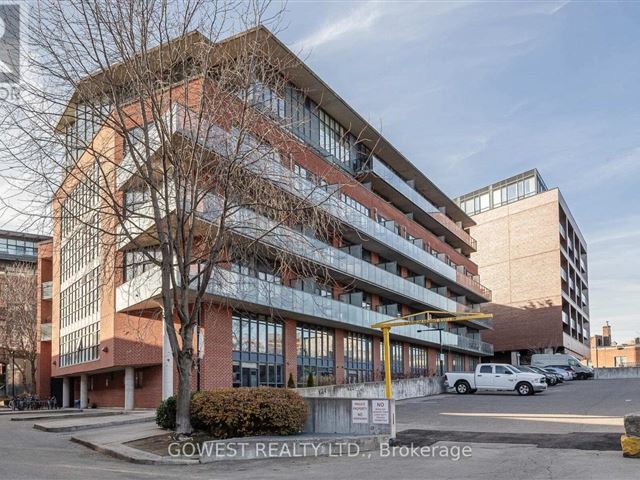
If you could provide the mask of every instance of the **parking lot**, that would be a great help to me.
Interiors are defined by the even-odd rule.
[[[125,479],[151,479],[185,477],[197,479],[229,478],[234,479],[341,478],[385,479],[389,477],[447,479],[468,478],[493,480],[506,479],[636,479],[640,462],[634,459],[624,459],[616,443],[622,430],[621,419],[625,413],[640,410],[640,379],[624,380],[574,381],[531,397],[521,397],[515,394],[444,395],[397,402],[398,436],[401,442],[423,445],[466,445],[472,447],[472,457],[456,461],[450,458],[384,457],[375,452],[349,457],[289,458],[188,466],[166,466],[130,464],[101,454],[69,441],[70,434],[48,433],[34,430],[29,421],[11,422],[7,414],[0,417],[0,478],[63,480],[79,478]]]
[[[627,413],[640,410],[640,379],[596,380],[573,381],[549,388],[543,393],[523,397],[513,393],[478,393],[470,395],[459,395],[454,393],[397,402],[398,431],[409,429],[511,433],[544,433],[603,432],[620,433],[624,431],[622,417]]]

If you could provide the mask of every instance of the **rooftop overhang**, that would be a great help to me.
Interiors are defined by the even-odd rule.
[[[194,56],[204,51],[215,57],[210,63],[232,58],[241,52],[247,41],[256,41],[264,45],[264,51],[272,60],[277,62],[286,78],[303,91],[314,101],[357,137],[402,176],[415,181],[415,189],[438,206],[444,206],[448,215],[455,221],[460,221],[465,228],[476,224],[473,220],[450,198],[394,147],[386,139],[349,105],[274,35],[265,27],[259,26],[216,43],[212,42],[199,32],[191,32],[171,42],[182,42],[194,50]],[[80,81],[56,127],[59,132],[71,117],[74,106],[84,97],[98,95],[102,87],[110,83],[120,81],[124,84],[127,78],[127,65],[129,61],[115,64],[108,72],[100,71]],[[162,64],[166,56],[163,51],[168,46],[164,45],[150,50],[147,54],[152,63]]]

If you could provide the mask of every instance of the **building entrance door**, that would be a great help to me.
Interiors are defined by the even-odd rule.
[[[258,370],[257,363],[247,362],[242,362],[242,376],[243,386],[248,387],[254,387],[258,386]]]

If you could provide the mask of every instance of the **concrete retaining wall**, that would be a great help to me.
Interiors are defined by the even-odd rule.
[[[594,379],[613,379],[636,378],[640,378],[640,367],[617,367],[615,368],[598,368],[594,369]]]
[[[384,382],[370,382],[363,383],[317,387],[301,388],[295,389],[302,397],[360,398],[385,398],[385,386]],[[393,398],[397,400],[435,395],[445,392],[443,377],[426,377],[420,378],[398,380],[392,381]]]
[[[395,439],[395,400],[375,399],[328,398],[305,398],[309,409],[304,432],[308,434],[334,434],[357,435],[388,435]],[[376,406],[385,410],[387,423],[381,423],[380,415],[376,415]],[[355,418],[355,410],[359,410],[361,414],[360,418]]]

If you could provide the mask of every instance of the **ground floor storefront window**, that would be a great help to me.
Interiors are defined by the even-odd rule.
[[[479,361],[478,357],[468,357],[468,370],[471,371],[475,371],[476,366],[478,365]]]
[[[281,387],[285,385],[284,372],[283,339],[283,324],[268,316],[235,312],[232,317],[233,387],[247,387],[264,386]]]
[[[309,376],[313,376],[313,385],[330,385],[335,383],[334,346],[334,333],[333,329],[304,323],[298,323],[296,329],[297,353],[297,385],[300,387],[308,386]]]
[[[392,379],[397,379],[404,378],[403,346],[401,342],[390,342],[391,370],[391,375]],[[384,351],[384,342],[380,342],[380,346],[381,361],[380,366],[381,373],[383,377],[385,372]]]
[[[428,375],[428,352],[426,347],[419,346],[415,345],[410,345],[409,350],[410,373],[411,377],[424,377]]]
[[[345,383],[357,383],[373,381],[373,341],[371,336],[352,332],[347,332],[344,338],[344,361]]]
[[[452,371],[457,372],[465,371],[464,370],[464,357],[459,354],[456,353],[452,354]]]

